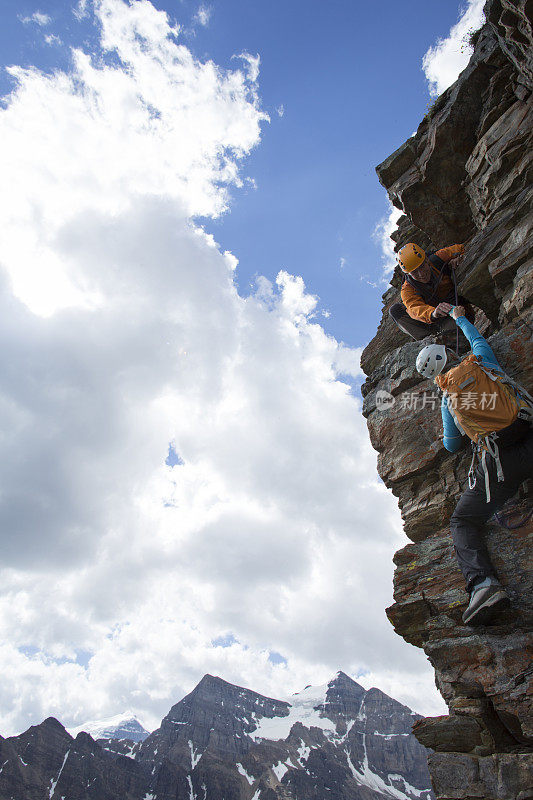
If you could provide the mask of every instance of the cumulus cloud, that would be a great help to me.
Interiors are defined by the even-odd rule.
[[[450,30],[449,34],[446,38],[438,40],[436,44],[429,48],[423,58],[422,66],[429,84],[429,90],[432,97],[438,96],[454,83],[460,73],[467,65],[472,53],[473,48],[468,44],[468,38],[471,33],[481,27],[484,22],[484,10],[485,0],[468,0],[467,6],[462,12],[458,21]]]
[[[280,271],[275,284],[260,276],[251,297],[239,296],[234,278],[238,262],[195,222],[198,215],[215,218],[227,209],[230,188],[244,184],[239,164],[259,141],[264,121],[257,90],[258,57],[245,56],[245,68],[228,71],[197,60],[179,41],[179,28],[147,1],[102,0],[82,7],[101,34],[101,51],[93,56],[76,49],[69,73],[10,68],[17,84],[0,112],[1,170],[12,191],[0,197],[3,234],[0,246],[0,332],[3,342],[0,381],[1,459],[0,686],[0,731],[13,734],[53,713],[68,725],[133,708],[150,727],[208,671],[274,696],[331,677],[337,669],[381,674],[392,661],[419,686],[418,710],[440,709],[425,657],[396,638],[383,613],[391,594],[392,553],[403,540],[396,502],[379,481],[359,402],[347,382],[360,376],[359,351],[335,340],[316,322],[318,299],[307,292],[303,279]]]
[[[239,56],[233,56],[233,58],[237,58],[242,60],[247,66],[248,76],[249,80],[254,84],[257,80],[259,75],[260,67],[260,56],[258,55],[254,56],[246,52],[242,52]]]
[[[88,12],[89,0],[80,0],[77,4],[73,9],[73,13],[75,17],[79,20],[83,19],[87,16]]]
[[[50,35],[45,36],[45,43],[51,46],[60,46],[62,45],[62,41],[59,36],[54,34],[50,34]]]
[[[195,21],[199,24],[205,27],[209,24],[212,14],[213,9],[209,6],[201,5],[198,10],[195,16]]]
[[[382,269],[381,285],[388,282],[392,275],[397,263],[397,256],[394,250],[394,241],[390,238],[392,233],[396,230],[398,221],[403,212],[398,209],[387,198],[388,207],[388,211],[377,224],[374,230],[373,235],[374,240],[378,245],[381,251]]]
[[[50,16],[39,11],[36,11],[35,13],[29,16],[19,18],[23,24],[29,24],[33,23],[38,25],[42,27],[50,24],[51,20]]]

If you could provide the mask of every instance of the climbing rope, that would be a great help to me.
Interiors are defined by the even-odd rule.
[[[459,305],[458,298],[457,284],[455,274],[455,269],[451,264],[450,267],[451,275],[454,287],[455,299],[455,306]],[[457,327],[456,332],[456,356],[459,357],[459,327]]]
[[[519,522],[512,523],[509,521],[513,512],[507,512],[505,515],[497,512],[492,516],[498,524],[508,530],[517,530],[525,526],[533,516],[533,506]]]
[[[435,298],[446,266],[449,266],[454,289],[455,305],[459,305],[457,285],[454,267],[448,262],[444,262],[441,267],[438,275],[436,281],[433,292],[429,299],[429,302]],[[457,326],[456,335],[456,356],[459,357],[459,329]]]

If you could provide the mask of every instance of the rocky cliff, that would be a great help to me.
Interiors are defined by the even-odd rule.
[[[501,580],[512,599],[512,609],[491,628],[474,629],[463,626],[460,616],[468,599],[452,551],[448,520],[465,483],[468,454],[451,455],[442,447],[439,399],[413,368],[420,344],[408,341],[389,319],[388,309],[398,298],[401,275],[395,275],[384,297],[383,316],[377,334],[363,353],[362,364],[368,378],[363,388],[364,410],[373,446],[378,452],[378,469],[387,486],[397,495],[409,544],[395,555],[394,605],[386,611],[397,632],[412,644],[423,648],[435,669],[437,685],[451,710],[449,716],[423,720],[414,727],[419,740],[434,751],[428,762],[437,798],[533,799],[533,573],[532,566],[533,523],[511,532],[492,522],[487,527],[488,547]],[[485,8],[487,23],[475,37],[475,50],[467,68],[431,108],[414,135],[377,168],[378,176],[395,206],[404,212],[392,237],[398,247],[413,240],[430,249],[465,241],[466,253],[457,273],[461,291],[481,310],[475,319],[507,371],[531,391],[533,387],[533,237],[533,156],[533,3],[529,0],[489,0]],[[533,490],[530,480],[508,507],[518,513],[532,504]],[[391,394],[395,401],[379,402]]]
[[[268,698],[207,674],[193,691],[174,706],[158,728],[142,743],[124,739],[95,741],[83,731],[74,738],[52,717],[19,736],[0,740],[0,800],[40,800],[44,797],[73,800],[246,800],[408,800],[433,800],[426,763],[427,752],[411,733],[412,724],[421,718],[376,688],[367,691],[342,672],[323,687],[307,687],[288,702]]]

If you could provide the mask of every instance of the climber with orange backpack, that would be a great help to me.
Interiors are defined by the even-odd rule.
[[[488,343],[467,319],[463,307],[455,305],[449,313],[470,343],[472,352],[460,361],[442,345],[434,344],[424,347],[417,356],[416,369],[426,378],[433,379],[443,392],[441,407],[445,448],[454,453],[462,447],[464,434],[471,440],[474,453],[469,475],[469,487],[462,495],[451,517],[450,524],[457,559],[466,581],[466,587],[470,600],[462,621],[470,625],[487,624],[495,614],[509,606],[509,599],[496,576],[482,534],[483,524],[514,495],[522,482],[533,476],[533,398],[504,372]],[[451,368],[444,370],[450,360]],[[480,463],[475,466],[476,457]]]
[[[466,309],[466,315],[473,323],[474,311],[464,296],[458,295],[454,269],[464,252],[464,245],[456,244],[438,250],[434,253],[428,253],[416,243],[408,243],[399,250],[398,263],[404,276],[404,280],[401,289],[401,302],[393,304],[389,310],[389,314],[400,329],[413,339],[420,340],[429,335],[457,329],[448,315],[452,305],[462,304]]]

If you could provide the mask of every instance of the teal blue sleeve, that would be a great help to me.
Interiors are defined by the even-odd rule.
[[[470,323],[466,317],[464,316],[456,318],[456,324],[462,331],[469,343],[474,354],[482,359],[483,362],[500,370],[502,370],[491,348],[487,342],[472,323]]]
[[[441,406],[441,413],[443,425],[443,432],[444,436],[443,441],[444,447],[451,452],[457,452],[463,445],[463,436],[458,429],[452,416],[448,408],[445,395],[443,396]]]
[[[456,324],[460,328],[467,339],[474,354],[477,356],[488,366],[501,370],[501,368],[492,349],[484,338],[478,331],[474,325],[469,322],[465,316],[456,318]],[[444,437],[443,442],[445,448],[451,452],[455,452],[461,448],[463,444],[463,437],[456,425],[447,405],[445,396],[442,400],[441,411]]]

